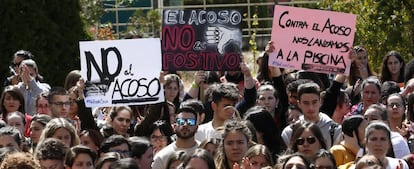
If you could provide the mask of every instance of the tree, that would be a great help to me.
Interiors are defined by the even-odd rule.
[[[140,10],[140,9],[135,11],[134,15],[130,17],[130,21],[132,25],[128,27],[128,30],[132,31],[136,31],[139,36],[144,38],[149,37],[160,37],[161,27],[161,16],[158,10],[154,9],[150,10]]]
[[[30,1],[22,0],[5,0],[0,7],[0,15],[2,18],[0,21],[0,51],[2,58],[0,61],[0,68],[1,72],[0,77],[2,82],[8,74],[8,66],[12,58],[13,53],[20,49],[30,50],[35,56],[34,60],[37,62],[40,73],[45,76],[46,81],[52,86],[63,86],[64,80],[67,73],[71,70],[80,68],[79,51],[79,41],[88,39],[83,27],[83,23],[79,14],[80,10],[79,2],[71,0],[62,0],[58,1],[52,0],[34,0]]]
[[[354,45],[362,45],[367,49],[369,56],[369,60],[374,69],[379,73],[383,58],[388,51],[393,50],[399,51],[406,61],[412,58],[414,54],[413,48],[414,48],[414,0],[349,0],[345,1],[341,0],[324,0],[319,4],[319,8],[342,12],[357,14],[357,23],[356,27],[357,29],[355,37]]]

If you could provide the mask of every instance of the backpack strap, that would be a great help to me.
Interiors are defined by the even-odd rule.
[[[338,124],[334,122],[332,122],[330,127],[329,130],[330,135],[331,139],[331,148],[334,144],[334,140],[335,130],[338,126]]]

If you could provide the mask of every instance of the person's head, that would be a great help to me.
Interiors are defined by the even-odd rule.
[[[151,134],[149,136],[151,144],[153,145],[154,154],[155,154],[163,148],[167,146],[168,144],[172,143],[172,138],[170,137],[174,134],[172,126],[166,123],[162,120],[156,120],[151,126],[150,124],[149,130]]]
[[[248,149],[245,155],[249,160],[251,165],[251,169],[260,169],[263,167],[269,166],[273,166],[274,165],[273,158],[268,148],[264,145],[260,144],[256,144]]]
[[[148,139],[144,137],[129,137],[128,139],[130,143],[131,147],[131,158],[133,158],[136,162],[138,165],[140,169],[151,169],[151,164],[153,160],[153,153],[152,146]]]
[[[74,169],[93,169],[94,167],[95,162],[97,158],[97,154],[91,149],[88,147],[81,145],[76,145],[78,146],[71,147],[67,152],[65,158],[65,165],[67,168]]]
[[[183,151],[175,151],[175,152],[169,155],[167,161],[166,169],[177,169],[178,167],[182,162],[186,156],[186,153]]]
[[[368,154],[373,155],[377,158],[382,159],[385,157],[388,152],[388,151],[392,144],[391,145],[390,129],[385,123],[378,121],[372,121],[367,127],[365,131],[366,146],[367,152]]]
[[[288,101],[290,105],[297,105],[299,100],[298,93],[297,93],[299,85],[307,83],[312,82],[311,80],[307,79],[297,79],[287,84],[286,89],[286,90],[288,97]]]
[[[12,61],[12,65],[16,72],[18,72],[19,69],[18,69],[21,64],[21,63],[23,60],[32,59],[34,58],[34,55],[30,52],[26,50],[19,50],[14,53]]]
[[[76,116],[80,113],[79,111],[79,107],[77,101],[81,97],[81,93],[79,93],[79,91],[78,86],[73,86],[68,90],[68,94],[70,98],[71,102],[70,108],[68,114],[69,118],[72,118]]]
[[[25,102],[24,97],[21,91],[15,86],[8,86],[4,88],[4,89],[1,96],[1,102],[0,113],[2,113],[3,120],[4,119],[6,119],[7,113],[18,111],[24,113],[25,113],[25,106],[24,108]]]
[[[409,80],[414,78],[414,59],[411,59],[406,65],[404,72],[404,81],[406,87],[407,85],[407,83]]]
[[[316,153],[312,161],[313,161],[313,168],[316,169],[337,169],[337,167],[335,159],[333,155],[329,151],[324,149],[320,149],[319,152]]]
[[[344,137],[356,137],[359,146],[363,148],[365,136],[365,128],[367,127],[368,123],[368,121],[364,119],[364,117],[360,115],[354,115],[344,119],[344,120],[342,124],[342,130]]]
[[[92,129],[84,129],[86,130],[82,130],[79,135],[80,140],[80,144],[81,144],[90,148],[96,153],[100,152],[99,151],[99,147],[103,141],[104,139],[102,135],[99,131]]]
[[[239,93],[238,89],[236,85],[232,83],[220,83],[213,89],[212,94],[212,100],[211,105],[212,109],[214,112],[214,119],[218,119],[220,121],[224,121],[232,118],[233,116],[234,111],[232,109],[228,109],[228,107],[233,106],[233,108],[236,104],[239,98]]]
[[[286,113],[287,117],[286,116],[287,121],[289,124],[293,124],[297,121],[298,121],[300,116],[303,115],[303,114],[300,108],[296,105],[289,105],[288,109]]]
[[[103,153],[105,154],[101,155],[99,159],[97,160],[95,168],[98,169],[109,169],[109,166],[114,162],[120,159],[121,159],[121,157],[119,153],[113,152],[109,152],[107,153]]]
[[[343,116],[347,113],[350,112],[351,105],[351,101],[348,95],[345,91],[340,91],[338,96],[337,98],[335,112],[341,113],[339,114],[342,116]]]
[[[301,154],[297,153],[293,153],[285,156],[280,157],[279,161],[277,165],[281,167],[281,169],[309,169],[311,168],[310,164],[311,165],[310,161]]]
[[[165,93],[165,97],[167,101],[173,102],[177,99],[179,99],[180,87],[180,82],[181,80],[179,76],[175,74],[168,74],[164,76],[165,83],[164,86]]]
[[[79,70],[72,70],[74,71],[69,72],[66,77],[65,79],[64,88],[64,89],[68,90],[72,87],[77,85],[77,83],[81,77],[81,74]]]
[[[121,159],[120,159],[112,163],[109,167],[109,169],[139,169],[139,167],[136,163],[133,158],[123,158]]]
[[[414,93],[412,93],[408,95],[407,100],[407,119],[411,121],[414,121]]]
[[[386,121],[388,120],[388,114],[386,110],[382,105],[378,104],[373,104],[369,106],[364,114],[364,118],[369,122],[376,120],[380,120],[385,122]]]
[[[362,65],[367,66],[368,64],[368,54],[366,50],[366,49],[361,46],[356,46],[355,45],[354,50],[356,54],[356,56],[353,61],[354,62],[358,65]]]
[[[369,155],[367,154],[363,156],[356,162],[355,167],[355,169],[385,169],[385,167],[381,160],[380,160],[373,155]]]
[[[224,166],[231,167],[235,163],[240,163],[245,153],[248,149],[251,143],[252,136],[250,131],[246,125],[240,121],[230,120],[225,123],[224,129],[222,137],[223,138],[219,146],[216,158],[216,162],[217,166]]]
[[[315,118],[319,118],[319,109],[321,105],[320,96],[320,89],[318,85],[316,83],[310,82],[311,83],[307,83],[299,85],[298,90],[298,96],[299,100],[298,101],[298,105],[301,109],[304,115],[305,119],[310,119],[314,120]]]
[[[201,101],[193,99],[190,99],[185,101],[180,104],[180,107],[188,107],[188,106],[193,108],[197,113],[197,120],[199,125],[204,121],[205,117],[205,111],[203,103]]]
[[[13,147],[3,147],[1,148],[0,149],[0,164],[1,164],[3,160],[4,160],[7,155],[17,152],[19,152],[21,151]]]
[[[130,157],[130,144],[126,138],[121,135],[112,135],[104,140],[100,146],[100,154],[102,157],[103,153],[113,152],[116,152],[120,154],[122,158]]]
[[[405,116],[406,106],[405,99],[402,95],[398,93],[394,93],[394,94],[389,95],[386,100],[386,107],[389,119],[394,119],[399,120],[399,121],[401,124],[404,119],[405,121]]]
[[[20,132],[15,128],[10,126],[7,126],[0,128],[0,148],[7,147],[12,147],[18,150],[22,150],[22,147],[23,137]]]
[[[279,103],[278,93],[276,90],[273,86],[269,84],[264,84],[266,85],[262,85],[258,88],[257,95],[257,105],[262,106],[268,111],[270,112],[274,112],[277,107]]]
[[[364,80],[361,85],[361,91],[362,101],[364,105],[365,106],[369,106],[372,104],[378,103],[380,101],[381,95],[381,84],[380,82],[376,77],[372,76]]]
[[[71,147],[79,144],[79,138],[76,131],[74,127],[67,119],[61,118],[54,118],[48,122],[42,132],[39,141],[40,144],[44,140],[52,137],[60,140],[64,143],[66,147]]]
[[[38,142],[40,138],[42,132],[46,125],[51,119],[52,118],[48,115],[44,114],[38,114],[34,116],[33,117],[30,124],[30,136],[32,143],[32,144],[36,145]]]
[[[382,81],[381,90],[381,100],[380,102],[384,104],[386,104],[386,100],[389,95],[395,93],[400,93],[400,91],[401,91],[399,86],[396,82],[392,81],[384,81],[383,83]]]
[[[383,82],[393,80],[392,77],[394,76],[398,77],[397,78],[395,82],[402,83],[400,82],[404,82],[404,76],[405,62],[399,52],[395,51],[389,51],[385,56],[382,63],[381,72],[381,82]]]
[[[176,118],[175,126],[175,130],[177,137],[177,139],[194,139],[194,136],[197,131],[198,127],[197,120],[197,114],[193,108],[191,107],[181,107],[178,111]]]
[[[37,145],[35,153],[35,158],[40,161],[41,168],[54,168],[63,169],[64,167],[64,161],[65,155],[68,150],[67,146],[66,148],[63,142],[57,139],[53,138],[47,138],[47,139],[42,142],[42,143]]]
[[[26,122],[25,115],[22,113],[17,111],[15,112],[8,113],[6,120],[7,124],[8,125],[13,127],[19,130],[19,131],[23,136],[25,133],[26,126]]]
[[[108,123],[109,121],[109,123],[116,133],[116,134],[125,135],[126,135],[129,128],[133,119],[134,119],[134,115],[133,112],[130,107],[126,106],[116,106],[118,107],[113,107],[109,113]]]
[[[310,159],[321,149],[327,149],[326,143],[320,128],[315,123],[311,123],[307,122],[305,123],[296,123],[293,127],[292,131],[293,130],[289,146],[289,150],[293,152],[297,152],[303,154],[306,158]]]
[[[49,102],[52,115],[52,118],[57,118],[59,117],[66,118],[68,115],[71,103],[70,97],[68,94],[67,90],[66,90],[62,87],[53,87],[50,91],[49,95],[48,96],[48,100]]]
[[[1,162],[0,168],[5,169],[37,169],[41,168],[41,167],[38,161],[34,159],[33,155],[31,153],[23,152],[14,152],[16,153],[12,153],[6,156],[2,163]]]
[[[198,148],[198,149],[195,150],[193,154],[190,154],[184,158],[184,159],[181,166],[184,169],[214,169],[216,168],[213,157],[212,157],[210,153],[203,149]]]
[[[280,148],[281,142],[280,132],[278,129],[271,114],[264,108],[260,106],[255,106],[247,110],[244,116],[244,120],[250,121],[253,125],[256,131],[257,144],[258,143],[259,143],[267,146],[271,152],[272,154],[276,154],[280,152],[281,150],[281,146]]]
[[[37,114],[45,114],[51,116],[52,116],[50,105],[48,99],[48,92],[43,92],[45,93],[42,93],[37,96],[35,101],[36,105],[36,110]]]
[[[213,157],[215,157],[217,153],[217,149],[219,145],[219,140],[215,138],[209,138],[204,140],[200,143],[199,148],[202,148],[209,152]]]

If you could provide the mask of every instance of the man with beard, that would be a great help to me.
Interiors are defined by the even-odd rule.
[[[174,125],[175,130],[177,138],[177,140],[161,150],[154,156],[154,160],[152,164],[152,168],[162,169],[166,168],[169,156],[175,152],[179,151],[183,151],[187,154],[192,154],[197,147],[198,149],[198,143],[195,141],[194,136],[197,131],[198,126],[197,119],[197,113],[193,108],[188,106],[183,106],[185,107],[180,107],[176,116],[176,121]]]

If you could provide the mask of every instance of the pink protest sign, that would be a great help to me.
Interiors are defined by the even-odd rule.
[[[305,70],[314,72],[342,74],[349,75],[350,65],[349,53],[352,49],[354,37],[356,20],[356,15],[351,14],[327,11],[300,8],[276,5],[274,15],[271,40],[273,41],[276,50],[270,54],[269,61],[269,65],[284,68],[300,70]]]

